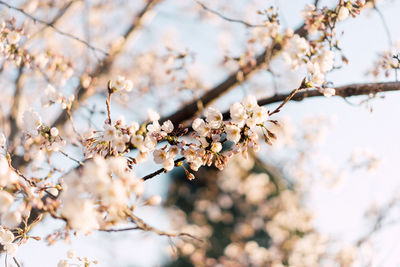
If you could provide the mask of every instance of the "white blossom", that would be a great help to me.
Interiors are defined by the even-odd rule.
[[[215,152],[216,153],[220,152],[222,149],[222,144],[219,142],[215,142],[217,143],[213,143],[211,147],[211,151]]]
[[[226,125],[225,130],[227,135],[227,139],[232,142],[237,143],[240,139],[241,138],[240,129],[238,126],[234,125]]]
[[[22,216],[20,212],[18,211],[12,211],[14,212],[9,212],[3,215],[2,218],[3,225],[11,229],[16,227],[20,224],[22,220]]]
[[[1,225],[0,228],[0,244],[4,246],[5,251],[10,255],[14,255],[16,252],[18,247],[16,243],[15,245],[13,242],[15,238],[13,233],[10,231],[6,229],[4,229]]]
[[[55,137],[58,136],[59,132],[57,128],[56,127],[52,127],[50,130],[50,132],[51,136]]]
[[[33,136],[37,136],[39,134],[38,130],[41,125],[42,125],[42,121],[41,118],[37,112],[30,110],[26,110],[23,114],[23,124],[24,130],[28,133]]]
[[[0,190],[0,214],[2,214],[8,211],[9,207],[14,203],[14,199],[13,195],[12,195],[6,191],[2,190]]]
[[[192,128],[201,136],[207,136],[209,133],[211,129],[210,128],[205,122],[203,119],[198,118],[194,120],[192,124]]]
[[[122,91],[131,92],[133,88],[133,83],[131,80],[127,80],[126,78],[122,76],[118,76],[116,80],[111,82],[111,86],[117,90],[118,91]]]
[[[125,150],[126,146],[126,142],[123,137],[122,135],[121,137],[119,137],[115,138],[112,142],[112,146],[115,150],[117,153],[121,153]]]
[[[67,262],[69,261],[62,259],[64,260],[60,260],[57,265],[57,267],[70,267],[71,265]]]
[[[237,102],[230,106],[230,115],[232,122],[240,126],[241,127],[243,126],[247,117],[246,111],[244,107],[241,103]]]
[[[338,16],[338,20],[341,21],[346,19],[346,17],[347,19],[350,13],[348,9],[349,8],[347,8],[343,6],[341,6],[339,10]]]
[[[209,107],[205,110],[204,114],[207,122],[210,127],[210,128],[215,129],[219,128],[221,126],[223,117],[222,116],[221,112],[216,109],[212,107]]]
[[[113,141],[116,137],[117,132],[115,127],[111,125],[107,124],[105,124],[104,127],[103,139],[106,141]]]
[[[160,164],[162,164],[167,158],[168,160],[168,152],[162,149],[158,149],[154,151],[153,154],[154,159],[155,163]]]
[[[67,251],[67,256],[69,259],[73,259],[76,258],[76,254],[75,250],[71,249]]]
[[[7,34],[7,40],[9,44],[16,44],[20,41],[21,37],[21,34],[15,31],[12,31]]]
[[[171,121],[170,120],[166,120],[168,121],[165,121],[161,127],[161,128],[164,132],[168,134],[172,132],[174,128],[174,127]]]
[[[130,126],[130,130],[132,133],[136,133],[139,129],[139,123],[137,122],[132,122]]]
[[[268,113],[265,107],[257,107],[254,109],[253,116],[253,117],[256,123],[259,124],[265,122],[268,118]]]

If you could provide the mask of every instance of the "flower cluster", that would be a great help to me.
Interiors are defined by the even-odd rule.
[[[335,94],[335,90],[325,86],[326,82],[326,73],[332,70],[334,66],[335,53],[331,50],[327,50],[321,44],[317,48],[315,44],[312,45],[304,38],[296,34],[288,33],[286,42],[282,54],[282,56],[286,62],[291,67],[292,71],[302,67],[305,67],[310,75],[310,81],[313,87],[315,87],[321,91],[327,97],[331,96]]]
[[[14,235],[10,230],[3,228],[5,227],[0,226],[0,243],[4,248],[8,255],[13,255],[17,252],[18,246],[17,244],[13,243],[15,239]]]
[[[361,9],[365,7],[366,0],[358,0],[354,2],[352,1],[344,1],[335,8],[331,10],[327,8],[317,9],[315,5],[307,4],[302,12],[302,16],[305,21],[307,31],[311,34],[316,34],[318,33],[328,35],[323,38],[329,38],[333,37],[332,32],[334,25],[337,21],[342,21],[346,19],[351,15],[354,17],[359,14]]]
[[[91,266],[91,262],[92,263],[96,265],[98,263],[97,260],[90,260],[86,257],[81,257],[77,256],[75,250],[71,250],[73,249],[67,251],[66,255],[68,259],[63,259],[58,262],[57,267],[65,267],[80,266],[84,266],[86,267]]]
[[[59,130],[55,127],[51,128],[42,123],[42,119],[39,114],[35,111],[31,110],[26,110],[23,114],[23,127],[29,138],[26,141],[25,146],[28,147],[32,146],[34,144],[41,148],[45,147],[47,151],[57,151],[66,145],[66,141],[62,139],[59,135]],[[54,91],[54,97],[56,97],[56,93]]]
[[[127,219],[127,211],[135,209],[133,204],[128,203],[132,196],[139,198],[142,194],[144,189],[142,180],[138,179],[128,167],[128,162],[122,157],[110,157],[106,159],[97,156],[85,164],[82,169],[71,172],[63,178],[62,191],[59,198],[61,204],[60,215],[67,220],[69,226],[73,229],[86,233],[96,229],[106,229],[110,226]]]
[[[267,142],[275,136],[265,127],[269,116],[265,107],[258,106],[255,96],[249,96],[241,103],[237,102],[230,107],[230,121],[224,121],[222,113],[213,107],[207,108],[204,113],[205,118],[198,118],[194,120],[191,127],[194,131],[191,136],[195,141],[189,142],[182,137],[190,130],[175,126],[168,120],[160,124],[160,115],[152,110],[149,110],[147,124],[140,125],[136,122],[132,122],[129,126],[121,119],[111,123],[110,116],[106,121],[102,132],[94,132],[85,139],[86,157],[90,158],[97,154],[104,156],[109,155],[122,155],[128,153],[133,149],[140,151],[138,157],[131,162],[135,163],[143,161],[152,153],[155,163],[162,164],[164,171],[170,171],[177,165],[176,157],[180,154],[193,171],[197,171],[201,166],[214,164],[218,168],[222,169],[233,154],[242,153],[246,156],[248,147],[257,151],[259,149],[257,128],[263,131],[263,135]],[[110,99],[112,94],[117,90],[124,90],[124,78],[118,78],[119,82],[109,82],[109,89]],[[231,149],[223,153],[223,144],[228,141],[232,143]],[[168,143],[160,148],[156,147],[163,142]],[[114,83],[120,84],[120,88],[113,87]],[[193,175],[188,172],[189,177],[193,179]],[[108,109],[110,109],[110,103],[108,99]]]
[[[263,107],[258,106],[255,97],[249,96],[244,99],[242,103],[234,103],[230,108],[230,114],[231,120],[224,123],[222,114],[216,109],[211,107],[206,109],[204,113],[206,120],[199,118],[195,119],[192,126],[195,132],[194,136],[200,143],[200,145],[191,144],[187,150],[182,153],[193,170],[197,171],[200,166],[206,165],[210,166],[215,157],[215,166],[221,169],[226,165],[228,158],[234,154],[241,153],[246,154],[248,147],[258,150],[258,141],[259,137],[256,131],[257,127],[264,130],[268,131],[264,125],[269,116],[267,110]],[[234,144],[231,149],[225,153],[221,153],[222,145],[226,140],[230,141]]]
[[[16,28],[16,20],[8,20],[0,23],[0,53],[5,56],[6,59],[11,61],[18,65],[22,62],[29,62],[31,59],[30,55],[24,49],[20,48],[19,44],[23,35],[23,28]]]
[[[384,77],[387,78],[394,74],[397,75],[397,73],[400,68],[400,43],[398,42],[389,50],[384,51],[380,53],[379,53],[378,57],[373,63],[373,67],[369,70],[366,73],[370,75],[377,79],[383,74]]]

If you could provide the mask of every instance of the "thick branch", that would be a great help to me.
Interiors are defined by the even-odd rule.
[[[354,84],[342,86],[336,88],[336,95],[344,98],[352,96],[365,95],[374,95],[383,92],[400,91],[400,82],[387,82],[385,83],[376,83]],[[300,101],[306,98],[312,97],[323,96],[318,90],[312,89],[314,90],[301,91],[294,95],[291,99],[293,101]],[[259,105],[265,105],[274,104],[283,101],[288,98],[291,94],[280,94],[268,98],[262,99],[258,101]],[[31,212],[31,215],[29,219],[28,224],[37,219],[44,211],[38,208],[34,207]],[[156,176],[166,171],[162,168],[142,178],[142,180],[147,180]],[[229,118],[229,110],[223,114],[225,120]],[[184,160],[184,158],[180,158],[174,161],[176,165],[179,162]],[[86,161],[84,159],[83,163]]]
[[[374,95],[383,92],[400,91],[400,82],[383,82],[381,83],[373,83],[353,84],[341,86],[336,88],[336,92],[335,96],[339,96],[345,98],[353,96],[368,95]],[[323,96],[323,94],[315,89],[310,90],[297,92],[290,100],[293,101],[301,101],[306,98]],[[291,94],[278,94],[271,97],[266,98],[258,100],[258,104],[262,106],[272,104],[278,103],[285,100]],[[229,110],[223,113],[224,120],[229,118]]]
[[[239,69],[238,71],[231,75],[218,85],[210,90],[201,97],[184,106],[173,114],[167,117],[161,119],[161,123],[165,121],[170,120],[176,125],[185,121],[193,117],[199,110],[199,103],[201,103],[204,107],[222,95],[249,78],[251,75],[257,71],[267,62],[280,51],[282,47],[280,43],[275,43],[272,48],[266,48],[266,50],[256,58],[256,64],[253,66]],[[304,27],[305,25],[300,26],[294,33],[304,37],[308,34]],[[241,80],[238,79],[238,75],[241,71],[243,74],[243,79]]]

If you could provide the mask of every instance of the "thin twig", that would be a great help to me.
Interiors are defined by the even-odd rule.
[[[141,178],[141,180],[145,181],[154,177],[164,172],[165,172],[167,171],[163,168],[162,168],[158,170]],[[175,166],[177,166],[177,163],[184,161],[186,159],[183,157],[180,158],[174,161]]]
[[[59,20],[65,15],[74,2],[81,1],[79,0],[73,0],[69,2],[62,7],[55,16],[49,23],[49,24],[54,25],[56,25]],[[48,27],[49,26],[45,25],[43,27],[34,33],[30,35],[30,40],[34,39],[32,38],[34,37]]]
[[[151,226],[142,220],[142,219],[131,213],[129,216],[137,226],[138,229],[140,229],[144,231],[150,231],[162,236],[175,237],[189,237],[196,240],[200,242],[204,242],[203,240],[188,233],[183,232],[177,233],[171,233],[157,229]]]
[[[107,56],[109,55],[109,53],[100,48],[95,47],[86,41],[81,39],[78,37],[66,32],[62,31],[57,28],[51,23],[35,17],[32,15],[26,12],[22,9],[11,5],[1,0],[0,1],[0,5],[6,6],[10,9],[17,11],[21,13],[33,21],[36,22],[43,24],[51,28],[56,32],[61,35],[66,36],[75,40],[83,44],[93,51],[97,51]]]
[[[277,108],[273,111],[269,113],[269,117],[270,116],[276,113],[280,112],[280,110],[287,102],[291,100],[300,89],[302,89],[302,87],[300,87],[296,89],[291,92]]]
[[[154,6],[163,0],[148,0],[142,10],[132,19],[132,23],[123,35],[123,41],[116,47],[111,50],[108,56],[99,62],[96,67],[89,75],[90,77],[94,77],[98,78],[103,75],[109,73],[114,62],[117,57],[123,50],[129,39],[141,28],[142,24],[146,19],[149,15]],[[70,110],[73,112],[79,108],[84,100],[91,94],[87,93],[90,91],[83,87],[79,84],[75,89],[76,100],[73,102]],[[53,126],[59,126],[65,123],[68,119],[68,115],[65,110],[54,120]],[[92,84],[89,86],[93,86]]]
[[[99,229],[99,231],[104,232],[110,232],[108,233],[115,232],[121,232],[135,230],[142,229],[138,227],[128,227],[128,228],[112,229]]]
[[[389,49],[393,44],[391,34],[388,25],[384,16],[380,10],[375,4],[374,7],[375,10],[378,14],[382,22],[382,23],[387,35],[389,45]]]
[[[211,13],[216,15],[224,20],[231,22],[238,23],[245,25],[247,27],[266,27],[266,25],[264,24],[252,24],[242,20],[229,18],[215,10],[212,9],[208,7],[204,4],[196,0],[193,0],[198,4],[205,10]]]
[[[17,266],[17,267],[21,267],[21,266],[17,260],[16,257],[13,257],[13,259],[14,261]]]
[[[69,159],[77,163],[81,166],[85,165],[84,164],[83,162],[72,157],[66,153],[60,150],[59,151],[60,153]]]

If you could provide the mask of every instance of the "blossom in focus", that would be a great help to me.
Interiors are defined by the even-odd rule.
[[[133,88],[133,83],[131,80],[127,80],[126,78],[122,76],[118,76],[116,80],[111,82],[111,87],[116,89],[118,91],[122,91],[131,92]]]

